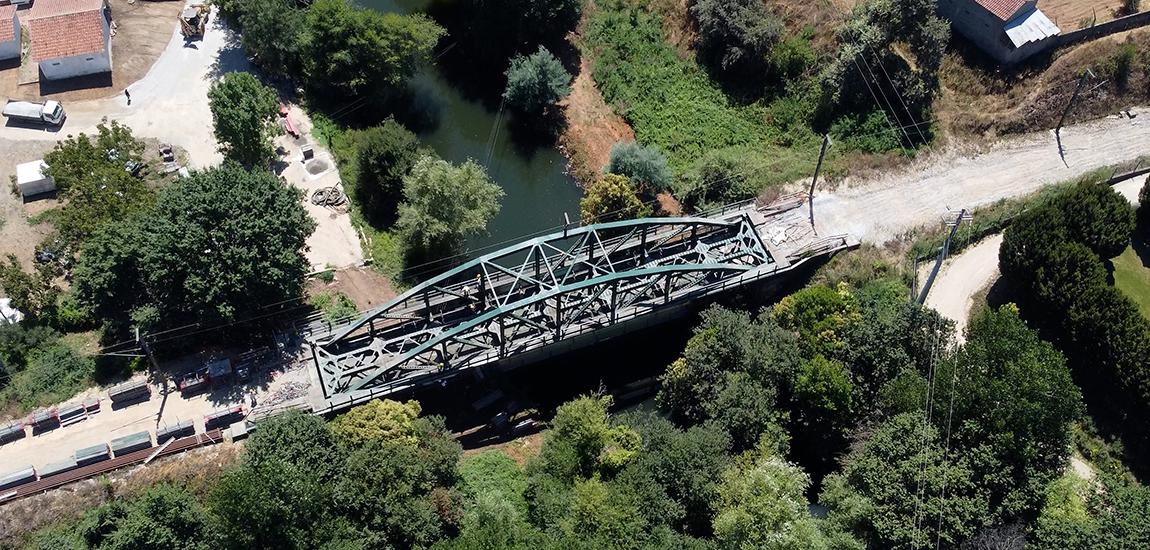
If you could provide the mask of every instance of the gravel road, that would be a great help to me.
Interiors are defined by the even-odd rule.
[[[1138,108],[1134,119],[1112,117],[1066,128],[1061,133],[1065,150],[1065,165],[1060,157],[1053,132],[1041,132],[997,143],[981,154],[971,154],[953,150],[926,156],[905,170],[874,180],[850,183],[835,191],[815,193],[815,215],[821,234],[849,233],[866,242],[881,244],[910,230],[928,224],[937,224],[948,211],[982,206],[1000,199],[1030,194],[1044,186],[1074,178],[1095,169],[1133,159],[1150,151],[1150,109]]]

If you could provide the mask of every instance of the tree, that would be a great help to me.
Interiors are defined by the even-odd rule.
[[[399,123],[389,118],[381,124],[360,133],[356,155],[357,174],[355,192],[356,198],[360,201],[361,209],[369,221],[377,227],[388,227],[397,220],[399,205],[403,198],[403,181],[420,157],[418,138]]]
[[[1086,246],[1077,242],[1066,241],[1057,244],[1040,259],[1032,279],[1034,295],[1044,310],[1056,315],[1066,311],[1078,300],[1092,288],[1106,285],[1108,275],[1104,266],[1097,256]]]
[[[229,158],[249,167],[266,165],[276,156],[271,140],[281,130],[275,118],[278,113],[278,101],[275,91],[259,82],[252,74],[244,72],[226,74],[213,84],[208,94],[210,107],[215,127],[215,134],[221,145],[221,151]]]
[[[718,488],[723,474],[729,464],[730,437],[721,429],[709,423],[682,430],[654,412],[642,412],[623,417],[622,422],[639,432],[641,447],[635,458],[618,477],[621,482],[636,485],[636,480],[650,479],[661,495],[644,499],[652,521],[659,519],[671,526],[697,536],[709,535],[718,497]],[[674,504],[670,510],[655,505],[662,498],[668,499]]]
[[[457,167],[445,161],[423,156],[413,167],[409,175],[404,178],[404,192],[405,202],[400,205],[397,228],[404,242],[418,253],[431,258],[448,255],[460,247],[467,237],[485,232],[487,224],[499,211],[504,191],[491,181],[482,167],[470,160]]]
[[[9,396],[19,402],[24,409],[60,402],[71,397],[90,381],[95,371],[94,361],[89,357],[82,356],[70,347],[62,343],[56,343],[28,353],[26,367],[13,375],[5,391]]]
[[[726,78],[765,72],[771,49],[779,41],[784,29],[782,22],[768,11],[765,4],[758,0],[696,0],[690,8],[690,14],[695,20],[699,30],[699,50],[707,65]]]
[[[811,286],[784,298],[774,308],[774,315],[781,326],[797,333],[806,350],[812,353],[830,356],[843,347],[843,336],[850,326],[860,321],[857,300],[846,285],[842,284],[836,289],[824,286]]]
[[[53,283],[55,276],[50,265],[39,264],[35,274],[30,274],[24,271],[15,255],[9,254],[5,258],[6,262],[0,262],[0,290],[7,298],[11,299],[11,305],[33,317],[49,314],[53,311],[60,291]]]
[[[308,30],[303,51],[303,63],[308,85],[316,96],[332,102],[389,92],[403,84],[414,72],[419,65],[427,61],[439,40],[446,32],[424,15],[401,15],[357,7],[346,0],[316,0],[308,10],[306,25]]]
[[[332,432],[345,443],[353,447],[359,447],[376,440],[413,445],[417,442],[417,431],[415,423],[422,409],[417,401],[409,401],[402,403],[390,400],[374,400],[356,407],[338,417],[331,425]]]
[[[809,549],[826,549],[830,547],[816,520],[808,513],[805,492],[809,484],[809,477],[798,467],[786,462],[765,449],[755,449],[739,457],[735,465],[726,471],[719,489],[718,510],[714,522],[715,535],[720,548],[744,550],[761,549],[767,550],[800,548]]]
[[[97,127],[97,134],[91,137],[83,133],[60,142],[45,158],[48,167],[45,173],[55,179],[65,204],[56,223],[61,236],[67,245],[75,245],[111,222],[119,222],[150,206],[154,198],[154,193],[143,180],[133,175],[129,168],[143,163],[144,143],[133,136],[129,128],[114,121],[110,123],[101,122]]]
[[[858,452],[848,458],[842,473],[826,477],[820,500],[829,507],[828,520],[868,542],[868,547],[900,549],[933,548],[938,539],[945,547],[956,547],[973,534],[988,515],[987,504],[975,486],[969,469],[955,453],[947,453],[934,426],[928,424],[921,413],[909,413],[894,417],[879,426]]]
[[[636,456],[640,443],[638,434],[626,426],[611,426],[607,410],[611,403],[611,398],[585,396],[561,405],[557,410],[550,429],[545,437],[543,448],[533,468],[563,482],[570,483],[577,479],[587,479],[598,473],[609,474],[616,472]]]
[[[988,309],[971,320],[966,343],[952,360],[940,362],[935,373],[934,415],[941,431],[953,428],[955,447],[967,460],[976,487],[987,497],[991,513],[1002,523],[1012,521],[1040,505],[1046,485],[1064,472],[1069,460],[1070,428],[1083,412],[1081,392],[1072,379],[1062,354],[1045,342],[1021,320],[1015,307],[1005,306],[996,310]]]
[[[149,550],[182,549],[189,550],[209,548],[208,539],[208,518],[203,508],[189,492],[171,485],[161,484],[149,488],[140,496],[128,501],[116,500],[88,512],[80,522],[76,529],[88,547],[110,550]]]
[[[78,302],[95,311],[114,313],[113,304],[136,309],[152,306],[165,323],[231,321],[244,312],[300,296],[303,276],[309,269],[302,250],[315,225],[300,204],[300,192],[281,183],[271,172],[249,172],[232,162],[204,171],[163,190],[154,208],[139,218],[126,221],[123,228],[111,228],[82,251],[75,272],[75,290]],[[111,260],[99,255],[108,250],[116,252]],[[129,311],[121,310],[113,318],[123,320]],[[126,240],[115,245],[113,236]]]
[[[753,320],[748,313],[730,310],[716,306],[704,311],[701,322],[688,342],[681,357],[670,366],[661,378],[661,387],[656,399],[661,409],[667,411],[675,422],[689,425],[709,420],[729,372],[744,372],[765,389],[774,392],[790,388],[800,362],[799,344],[796,337],[778,325],[773,318],[768,316]]]
[[[635,188],[626,177],[613,174],[607,174],[590,185],[580,203],[581,219],[585,224],[604,223],[614,221],[632,219],[645,217],[649,212],[647,206],[638,198]]]
[[[1087,246],[1103,259],[1115,258],[1128,247],[1135,225],[1135,214],[1127,199],[1105,184],[1096,182],[1083,182],[1076,185],[1068,192],[1058,198],[1056,204],[1063,212],[1063,220],[1067,227],[1071,238]]]
[[[332,501],[333,484],[338,481],[345,457],[335,438],[322,419],[292,411],[264,420],[246,444],[241,466],[225,474],[212,490],[208,500],[210,509],[219,520],[215,527],[224,546],[237,549],[248,548],[313,548],[332,538],[336,529]]]
[[[620,175],[635,183],[643,194],[653,194],[666,191],[670,188],[672,177],[666,156],[653,147],[645,147],[633,141],[615,143],[611,148],[609,162],[606,168],[607,173]]]
[[[503,96],[509,106],[526,114],[540,116],[544,114],[561,99],[570,93],[571,76],[557,59],[544,47],[540,46],[538,51],[528,56],[517,56],[511,60],[510,66],[506,72],[507,85]]]
[[[241,40],[245,50],[263,70],[279,76],[290,77],[298,75],[306,32],[306,11],[299,8],[300,1],[294,0],[235,0],[233,12],[241,30]]]

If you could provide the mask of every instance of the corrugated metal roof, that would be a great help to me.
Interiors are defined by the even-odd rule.
[[[1003,21],[1009,20],[1029,0],[975,0],[975,2],[989,11]]]
[[[1060,34],[1060,30],[1040,9],[1034,9],[1021,15],[1007,23],[1005,30],[1008,36],[1017,49],[1028,43],[1035,42]]]

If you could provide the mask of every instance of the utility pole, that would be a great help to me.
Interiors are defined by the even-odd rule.
[[[962,209],[951,226],[950,222],[946,223],[951,229],[943,245],[940,249],[934,266],[926,281],[916,302],[921,305],[924,304],[939,272],[943,263],[949,254],[950,248],[953,240],[957,234],[959,227],[963,221],[969,221],[971,218],[966,209]]]
[[[152,368],[155,372],[159,372],[159,365],[152,352],[146,335],[142,335],[138,327],[135,327],[135,332],[136,340],[138,344],[148,358]]]
[[[831,139],[829,133],[824,135],[823,141],[814,176],[811,183],[808,195],[809,217],[812,230],[815,230],[816,234],[813,208],[813,204],[815,189],[825,158],[827,152],[831,143]]]
[[[1096,78],[1091,69],[1087,68],[1080,77],[1074,93],[1068,105],[1064,111],[1056,128],[1056,133],[1060,131],[1064,124],[1067,116],[1071,111],[1081,92],[1087,78]]]

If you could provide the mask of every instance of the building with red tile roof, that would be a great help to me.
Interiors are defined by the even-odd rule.
[[[939,13],[951,22],[952,29],[1003,65],[1016,64],[1052,46],[1061,31],[1037,6],[1039,0],[939,0]]]
[[[0,63],[6,63],[13,59],[19,59],[21,52],[21,37],[22,33],[17,16],[17,6],[12,4],[0,6]]]
[[[39,64],[41,77],[51,80],[68,78],[111,71],[110,24],[110,12],[104,0],[38,0],[33,6],[28,16],[32,60]]]

